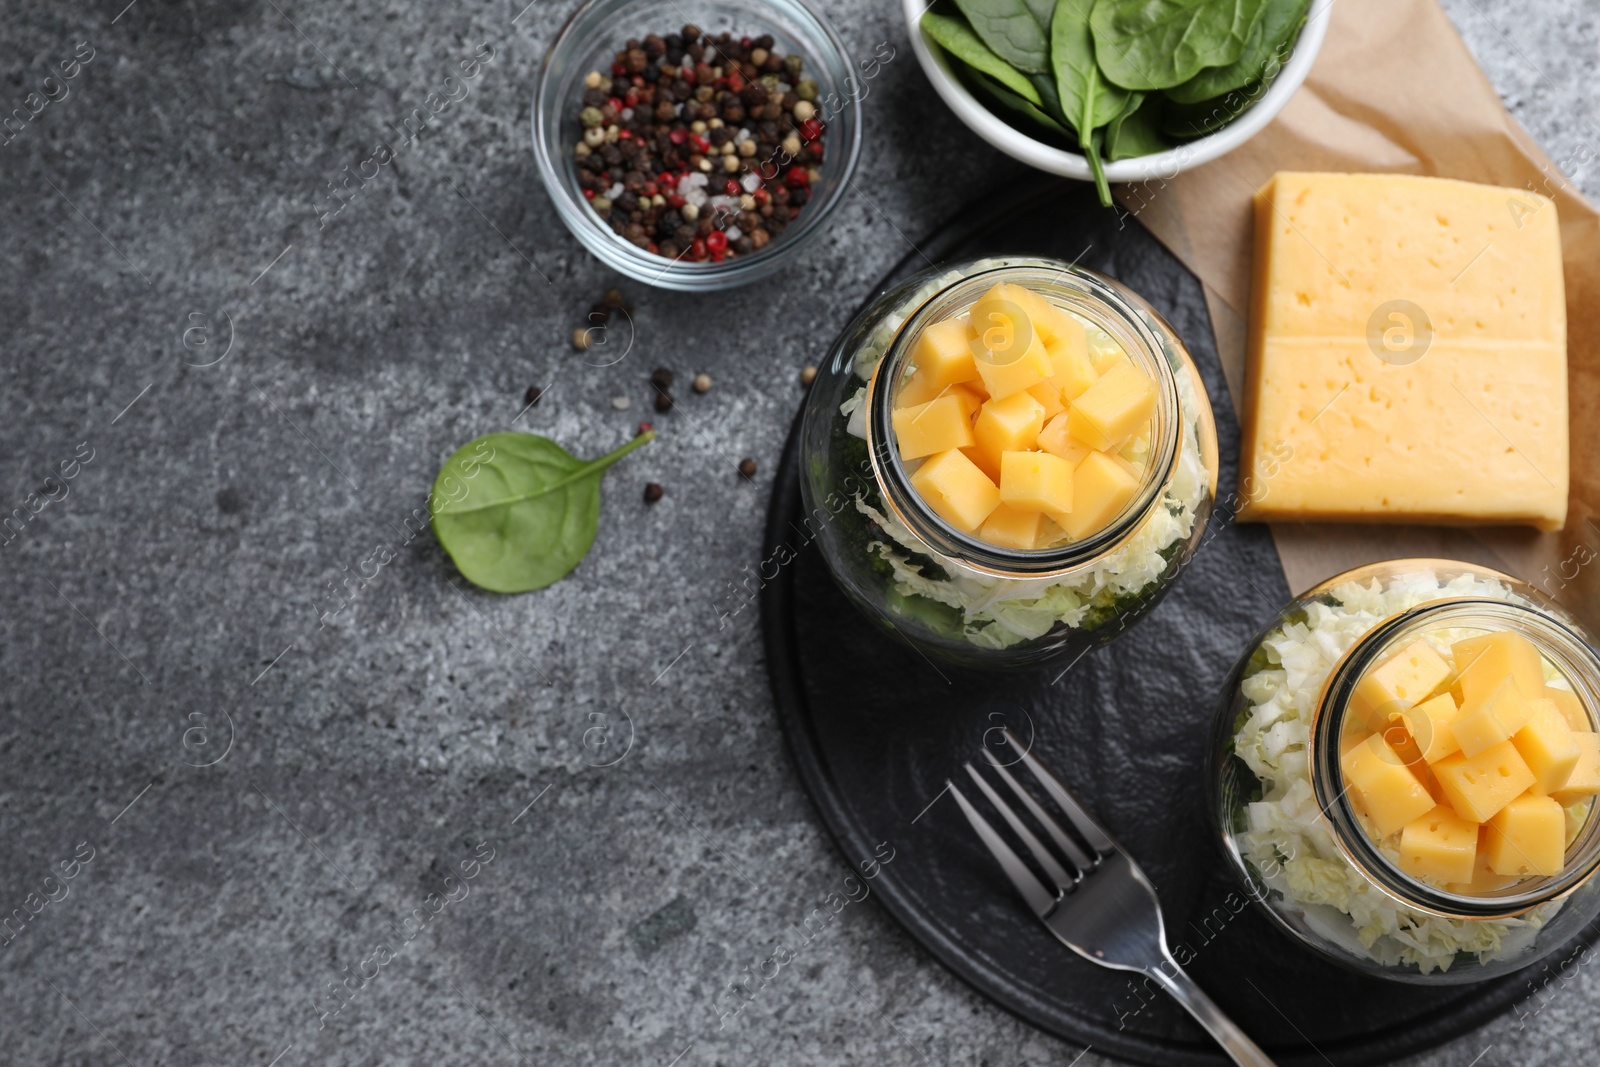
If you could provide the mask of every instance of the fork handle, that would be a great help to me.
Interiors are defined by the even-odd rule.
[[[1274,1062],[1229,1018],[1220,1009],[1188,975],[1170,960],[1146,973],[1170,994],[1201,1024],[1240,1067],[1275,1067]]]

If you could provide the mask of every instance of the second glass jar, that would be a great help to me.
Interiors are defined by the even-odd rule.
[[[930,270],[886,291],[853,320],[833,346],[812,389],[802,423],[803,534],[816,541],[840,587],[865,613],[930,655],[975,667],[1032,666],[1068,657],[1115,637],[1152,607],[1189,559],[1203,534],[1215,495],[1218,464],[1215,430],[1207,394],[1191,359],[1172,327],[1127,287],[1092,271],[1049,259],[990,258]],[[1108,525],[1076,542],[1037,550],[1002,549],[956,529],[935,514],[912,487],[890,430],[894,391],[910,370],[914,344],[926,325],[962,314],[1001,281],[1024,286],[1089,324],[1090,345],[1116,346],[1158,385],[1148,456],[1132,500]]]

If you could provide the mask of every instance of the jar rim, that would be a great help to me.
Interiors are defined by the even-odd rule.
[[[1478,920],[1511,919],[1541,905],[1570,895],[1594,878],[1600,867],[1600,804],[1592,806],[1580,831],[1567,846],[1568,859],[1559,875],[1529,877],[1497,892],[1473,895],[1453,893],[1407,874],[1383,852],[1362,826],[1342,779],[1340,737],[1356,683],[1380,656],[1431,631],[1449,627],[1490,630],[1512,629],[1533,641],[1582,697],[1587,708],[1600,707],[1600,657],[1581,631],[1557,606],[1547,604],[1529,587],[1523,602],[1478,596],[1454,596],[1428,601],[1380,620],[1349,647],[1327,675],[1312,714],[1307,745],[1308,772],[1314,796],[1340,854],[1378,890],[1404,906],[1446,918]],[[1334,582],[1320,584],[1313,593],[1326,591]],[[1520,588],[1520,580],[1496,574]]]
[[[904,321],[867,382],[866,429],[869,456],[886,505],[906,528],[937,552],[991,576],[1009,578],[1045,578],[1069,574],[1097,561],[1130,540],[1159,503],[1177,468],[1184,418],[1175,369],[1160,338],[1116,280],[1075,264],[1042,257],[1001,260],[998,265],[963,276],[927,298]],[[922,330],[933,322],[966,311],[981,293],[998,282],[1025,280],[1031,288],[1041,284],[1052,288],[1043,296],[1112,336],[1158,382],[1158,400],[1151,433],[1151,452],[1141,473],[1140,487],[1115,520],[1085,538],[1047,549],[1012,549],[990,543],[959,530],[937,515],[912,487],[891,428],[893,389],[882,386],[898,379]],[[953,265],[956,271],[979,260]]]

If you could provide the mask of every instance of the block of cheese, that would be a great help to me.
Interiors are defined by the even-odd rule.
[[[1401,832],[1398,861],[1400,868],[1412,876],[1442,883],[1466,883],[1471,881],[1475,865],[1479,832],[1479,824],[1460,818],[1450,807],[1438,806],[1419,818],[1405,825]]]
[[[1407,175],[1284,173],[1277,174],[1256,195],[1254,274],[1243,416],[1240,519],[1429,522],[1453,524],[1524,524],[1547,530],[1561,529],[1566,517],[1569,473],[1565,293],[1554,201],[1526,190]]]
[[[911,484],[935,512],[952,526],[968,534],[975,533],[1000,502],[998,488],[981,470],[959,451],[949,450],[927,458],[910,477]]]
[[[1356,792],[1380,835],[1389,835],[1435,808],[1435,802],[1425,787],[1381,736],[1375,734],[1341,756],[1341,767],[1350,788]]]
[[[1484,841],[1486,857],[1491,870],[1500,875],[1556,875],[1561,873],[1565,860],[1565,818],[1561,806],[1549,797],[1529,795],[1515,798],[1488,822]]]

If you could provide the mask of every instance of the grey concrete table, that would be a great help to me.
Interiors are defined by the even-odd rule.
[[[0,150],[0,513],[28,516],[0,536],[0,911],[21,932],[0,934],[0,1064],[821,1063],[1070,1063],[1082,1050],[1040,1035],[978,998],[915,947],[873,904],[850,907],[732,1018],[721,1000],[846,874],[799,789],[772,721],[755,612],[728,610],[756,554],[772,469],[802,391],[797,376],[912,240],[1012,170],[946,115],[913,62],[897,6],[826,3],[853,51],[890,43],[898,55],[869,86],[860,184],[827,236],[781,280],[715,298],[630,290],[635,325],[629,357],[602,369],[577,361],[565,339],[611,278],[556,223],[536,178],[526,133],[531,77],[569,2],[508,0],[451,8],[409,2],[104,0],[68,5],[7,0],[0,113],[22,106],[52,72],[77,70]],[[526,427],[593,455],[624,441],[640,417],[656,418],[662,437],[608,476],[599,541],[573,576],[538,594],[500,599],[470,590],[414,521],[443,456],[479,432]],[[1555,156],[1591,155],[1597,18],[1558,0],[1450,0],[1449,11],[1512,108]],[[1418,1063],[1590,1063],[1600,977],[1582,970],[1540,987],[1528,1006]],[[325,223],[327,186],[485,42],[494,53],[470,91]],[[716,379],[664,418],[647,411],[651,368]],[[519,419],[528,384],[554,388]],[[74,477],[29,500],[64,463]],[[647,480],[667,487],[661,503],[640,502]],[[1573,176],[1594,196],[1600,184],[1591,165]],[[735,469],[747,455],[761,466],[750,484]]]

